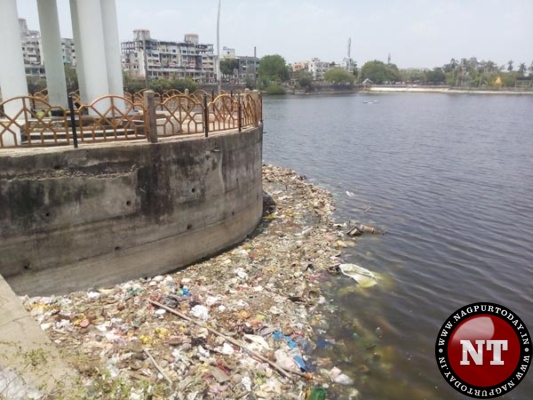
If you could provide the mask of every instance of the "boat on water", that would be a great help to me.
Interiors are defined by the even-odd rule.
[[[379,103],[379,100],[371,100],[369,101],[363,101],[363,103],[368,104],[374,104]]]

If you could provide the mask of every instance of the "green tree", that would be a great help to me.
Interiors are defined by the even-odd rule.
[[[312,74],[306,71],[299,71],[296,75],[295,77],[297,82],[297,86],[302,89],[304,89],[307,91],[311,90],[312,88],[313,77]]]
[[[509,73],[504,73],[501,75],[502,83],[504,87],[513,87],[516,85],[516,81],[517,75],[515,72],[507,72]]]
[[[256,85],[254,79],[249,76],[247,76],[245,80],[245,87],[249,89],[256,89]]]
[[[443,70],[440,68],[434,68],[433,70],[425,72],[425,81],[430,84],[442,84],[446,81],[446,77]]]
[[[400,73],[401,80],[405,82],[412,83],[424,83],[426,78],[424,72],[419,70],[401,70]]]
[[[266,90],[266,94],[271,95],[285,95],[286,93],[285,89],[280,85],[275,83],[267,86],[265,90]]]
[[[336,68],[331,69],[325,72],[324,77],[325,80],[332,83],[336,85],[349,84],[353,84],[355,79],[353,75],[348,71],[342,68]]]
[[[277,55],[269,55],[262,57],[259,63],[258,72],[259,77],[261,84],[261,86],[266,87],[272,83],[282,83],[288,81],[290,76],[288,67],[287,67],[285,59],[281,56],[276,54]]]
[[[27,80],[28,93],[31,95],[44,89],[47,87],[46,81],[43,77],[39,77],[30,76]]]
[[[220,70],[223,75],[229,76],[234,74],[234,70],[239,68],[239,60],[237,59],[233,59],[225,58],[227,59],[222,59],[220,62]]]
[[[386,64],[381,61],[375,60],[365,63],[361,70],[361,80],[369,79],[375,83],[380,84],[387,82],[396,82],[401,80],[399,70],[395,64]]]
[[[67,87],[67,92],[72,92],[78,90],[79,88],[77,73],[75,68],[71,66],[65,64],[64,68]]]
[[[497,67],[495,63],[492,61],[490,60],[486,62],[485,66],[486,72],[490,72],[489,73],[497,71]]]
[[[172,85],[170,80],[162,78],[156,78],[158,79],[151,80],[149,83],[149,89],[150,89],[158,93],[162,93],[171,89],[172,89]]]
[[[190,78],[182,79],[174,78],[170,80],[170,89],[174,89],[183,92],[187,89],[188,89],[190,93],[192,93],[198,89],[200,88],[199,84],[192,79]]]
[[[356,80],[357,80],[357,79],[359,75],[359,71],[357,63],[357,61],[354,61],[352,72],[352,73]]]
[[[520,76],[524,76],[525,72],[526,72],[527,68],[525,63],[521,63],[519,66],[519,67],[518,71]]]
[[[513,70],[513,61],[511,60],[509,60],[507,64],[507,70],[508,72],[512,72]]]

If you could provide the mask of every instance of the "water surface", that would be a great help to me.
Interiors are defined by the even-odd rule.
[[[387,230],[384,236],[361,236],[354,248],[347,248],[344,259],[375,271],[383,276],[382,284],[371,289],[357,290],[348,278],[335,278],[334,303],[339,307],[326,334],[339,342],[327,355],[333,357],[339,366],[355,375],[355,385],[366,399],[466,399],[451,389],[441,376],[434,357],[434,344],[441,325],[452,312],[469,303],[487,301],[503,304],[515,312],[533,329],[533,96],[418,94],[355,95],[322,97],[298,96],[264,99],[264,161],[293,169],[332,191],[336,200],[338,221],[359,220]],[[505,399],[531,399],[533,395],[533,376],[531,371],[523,382]],[[361,365],[369,366],[370,372],[363,371]],[[381,337],[374,333],[379,325]],[[374,105],[367,100],[379,100]]]

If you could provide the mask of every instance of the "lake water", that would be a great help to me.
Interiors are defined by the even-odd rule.
[[[359,94],[344,96],[295,96],[264,99],[264,161],[293,169],[333,192],[336,201],[338,222],[357,220],[386,230],[385,236],[366,235],[357,239],[355,247],[346,249],[342,260],[360,265],[378,273],[382,277],[379,286],[358,290],[347,277],[335,277],[329,290],[338,309],[329,316],[331,323],[324,334],[338,343],[332,348],[315,352],[316,357],[331,357],[339,367],[355,378],[355,386],[366,399],[442,400],[467,398],[453,390],[442,378],[435,360],[434,346],[440,327],[452,312],[469,303],[484,301],[499,303],[511,309],[533,330],[533,96],[448,95],[438,94]],[[533,395],[533,374],[531,370],[524,381],[504,398],[511,399],[531,399]],[[379,100],[374,104],[364,103],[370,100]]]

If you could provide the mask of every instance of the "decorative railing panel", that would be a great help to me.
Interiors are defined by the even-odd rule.
[[[134,94],[125,93],[125,97],[113,95],[104,96],[88,104],[80,104],[80,99],[75,97],[76,93],[69,94],[73,99],[70,110],[51,105],[45,101],[46,92],[42,92],[37,96],[27,96],[10,99],[0,104],[0,148],[47,146],[86,143],[142,139],[156,142],[158,137],[168,137],[191,134],[203,134],[207,137],[210,133],[247,128],[257,126],[262,122],[262,99],[260,93],[247,91],[243,94],[221,94],[213,99],[211,95],[204,91],[198,91],[193,94],[183,94],[176,91],[169,91],[161,95],[151,92],[142,91]]]
[[[216,97],[214,101],[210,102],[207,106],[209,118],[209,131],[219,131],[239,128],[239,109],[237,98],[231,96],[226,94],[223,94]]]
[[[0,147],[15,147],[23,145],[32,146],[61,145],[69,143],[69,133],[66,112],[63,108],[51,105],[39,98],[25,96],[10,99],[4,102],[0,103]]]
[[[246,95],[241,96],[241,120],[242,126],[257,126],[259,121],[257,113],[257,107],[256,102],[253,97],[249,94],[244,94]]]
[[[115,140],[124,140],[145,138],[147,129],[145,119],[142,117],[145,111],[141,104],[135,104],[123,97],[111,95],[98,98],[90,104],[81,106],[77,116],[79,125],[80,139],[81,143]]]

